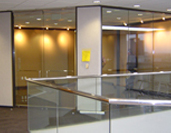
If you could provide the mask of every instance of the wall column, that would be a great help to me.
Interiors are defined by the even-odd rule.
[[[10,12],[0,12],[0,106],[13,106],[13,63],[12,56],[13,50],[12,52],[13,44],[13,30],[12,17],[12,13]]]
[[[102,50],[101,46],[102,40],[102,34],[101,13],[101,7],[99,6],[93,6],[95,7],[89,6],[91,7],[78,7],[77,10],[77,74],[78,76],[95,75],[101,75],[101,70],[102,70],[101,66],[102,62],[102,56],[101,58]],[[78,90],[94,94],[100,95],[101,93],[101,79],[99,79],[93,78],[95,79],[89,78],[91,79],[79,79],[78,82]],[[90,109],[88,110],[96,111],[101,109],[100,103],[97,103],[97,101],[94,101],[80,97],[78,97],[77,106],[78,106],[78,110],[85,110]],[[88,61],[84,61],[82,60],[83,54],[82,56],[83,51],[89,51],[90,53],[90,60]]]

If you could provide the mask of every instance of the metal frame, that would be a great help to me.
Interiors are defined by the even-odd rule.
[[[115,77],[123,75],[126,76],[130,75],[131,76],[136,76],[134,75],[136,74],[114,74],[116,75],[112,75],[104,76],[105,75],[99,76],[74,76],[68,77],[50,78],[44,78],[30,79],[26,79],[28,82],[39,85],[62,91],[67,92],[72,94],[81,96],[86,97],[92,99],[99,100],[97,101],[107,102],[108,104],[115,105],[132,105],[155,106],[164,106],[171,107],[171,100],[150,100],[132,99],[127,99],[109,98],[97,95],[84,92],[80,91],[72,90],[70,88],[66,87],[58,86],[54,84],[42,82],[40,81],[44,80],[51,80],[70,79],[87,78],[96,78],[111,77]],[[136,75],[150,75],[148,74],[154,75],[167,74],[171,74],[171,71],[167,72],[161,72],[143,73],[137,73]],[[39,81],[37,81],[38,79]]]
[[[68,79],[75,79],[90,78],[103,78],[118,77],[133,76],[145,76],[154,75],[158,75],[171,74],[171,71],[162,71],[158,72],[153,72],[137,73],[138,72],[131,73],[115,74],[107,74],[97,75],[81,76],[71,76],[57,77],[41,78],[31,78],[31,80],[43,81],[44,80],[53,80]]]

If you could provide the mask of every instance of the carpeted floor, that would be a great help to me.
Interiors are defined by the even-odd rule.
[[[28,131],[27,126],[28,128],[27,121],[27,108],[25,107],[19,107],[21,108],[17,107],[13,108],[0,107],[0,133],[28,133]]]

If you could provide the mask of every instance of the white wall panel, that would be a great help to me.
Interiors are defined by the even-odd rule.
[[[12,33],[11,26],[11,12],[1,12],[0,15],[0,106],[13,106],[13,92],[12,71],[12,36],[11,31]]]
[[[86,75],[100,75],[101,73],[101,38],[102,34],[101,25],[101,7],[79,7],[77,11],[77,60],[78,58],[77,63],[78,74],[79,76]],[[87,49],[91,51],[90,62],[82,62],[82,50],[87,50]],[[86,64],[90,65],[89,66],[88,69],[86,68]]]
[[[93,7],[78,7],[77,10],[77,71],[78,76],[93,75],[101,75],[101,66],[102,62],[101,55],[101,38],[102,34],[101,25],[101,7],[95,7],[97,6]],[[78,90],[94,94],[101,95],[101,79],[79,79],[78,82]],[[77,107],[78,110],[89,111],[101,111],[101,103],[97,101],[93,100],[88,100],[87,98],[79,97],[78,96]],[[91,51],[90,57],[90,61],[84,62],[82,60],[82,51],[85,51],[83,50],[87,50]]]

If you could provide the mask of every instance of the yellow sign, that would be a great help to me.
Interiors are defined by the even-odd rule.
[[[91,51],[89,50],[82,50],[82,61],[85,62],[89,62],[90,60]]]

